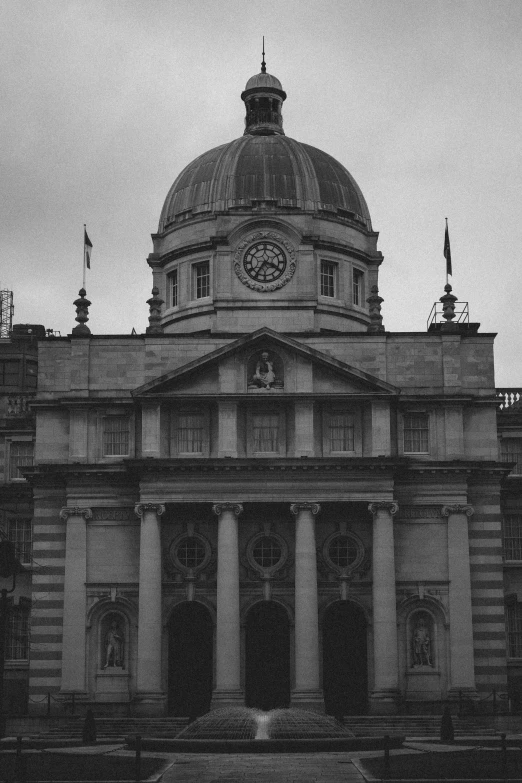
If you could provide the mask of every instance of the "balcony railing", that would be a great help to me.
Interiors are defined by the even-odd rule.
[[[16,395],[10,395],[7,399],[7,408],[6,415],[11,418],[15,417],[20,418],[30,417],[32,413],[29,407],[30,402],[34,399],[35,394],[20,394]]]
[[[514,406],[522,400],[522,389],[517,387],[513,387],[509,388],[500,388],[496,389],[496,394],[499,399],[499,406],[501,410],[505,410]],[[522,409],[522,405],[518,405],[516,406]]]

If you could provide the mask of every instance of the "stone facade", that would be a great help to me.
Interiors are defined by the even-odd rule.
[[[348,171],[326,154],[283,136],[281,105],[286,96],[276,78],[261,73],[246,85],[247,125],[244,137],[200,157],[178,177],[167,197],[149,261],[153,274],[150,325],[145,335],[92,335],[86,330],[39,342],[35,468],[25,471],[33,489],[34,515],[30,689],[33,711],[47,692],[113,713],[196,715],[218,705],[245,703],[266,709],[291,704],[340,714],[397,711],[403,702],[419,705],[464,697],[473,700],[507,690],[500,496],[509,466],[499,462],[493,362],[493,335],[480,333],[477,324],[434,323],[426,333],[384,331],[377,285],[381,257],[363,196]]]

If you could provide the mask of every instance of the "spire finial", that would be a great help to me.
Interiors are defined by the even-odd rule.
[[[263,38],[262,56],[261,71],[263,73],[266,73],[265,52],[264,49],[264,35]]]

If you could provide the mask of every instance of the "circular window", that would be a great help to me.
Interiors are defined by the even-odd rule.
[[[206,549],[202,542],[198,538],[192,537],[187,537],[182,540],[177,547],[176,552],[177,559],[184,568],[193,569],[202,565],[206,557]]]
[[[249,276],[253,280],[260,283],[270,283],[280,278],[286,268],[287,263],[286,256],[282,249],[277,245],[271,242],[258,242],[249,248],[245,254],[243,261],[243,266],[245,271]]]
[[[256,542],[252,551],[252,556],[257,565],[261,566],[263,568],[271,568],[278,564],[282,557],[282,552],[281,547],[275,539],[268,537],[263,537]]]
[[[359,549],[354,540],[345,536],[341,536],[333,540],[328,549],[328,555],[331,560],[337,567],[344,568],[354,563],[358,557]]]

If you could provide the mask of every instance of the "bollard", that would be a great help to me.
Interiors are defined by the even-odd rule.
[[[383,779],[390,779],[390,736],[385,734],[384,739],[384,764]]]
[[[137,783],[141,780],[141,735],[136,735],[136,744],[135,767],[135,779]]]
[[[501,761],[502,765],[502,777],[505,782],[507,779],[507,751],[506,734],[502,732],[501,737],[501,753],[502,757]]]
[[[25,758],[22,754],[22,736],[17,736],[16,741],[16,753],[15,762],[14,779],[15,783],[25,783],[26,777]]]

